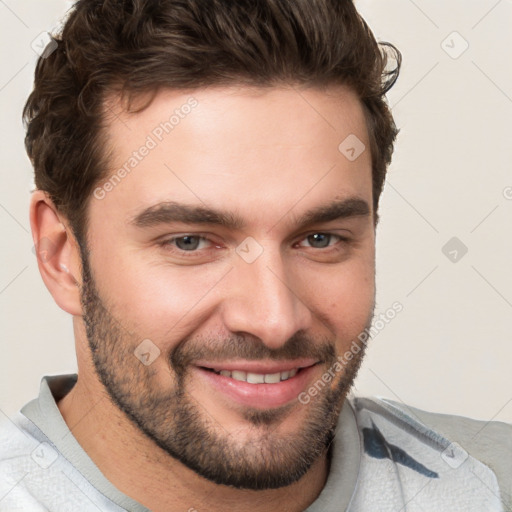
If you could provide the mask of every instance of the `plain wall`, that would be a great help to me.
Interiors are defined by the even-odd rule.
[[[512,422],[512,339],[511,332],[512,310],[512,139],[511,135],[512,107],[512,0],[362,0],[356,3],[379,40],[391,41],[402,51],[404,60],[401,77],[388,96],[401,131],[381,202],[377,241],[377,317],[398,300],[404,309],[380,330],[370,344],[367,356],[354,390],[359,394],[381,395],[428,410]],[[57,307],[39,276],[28,220],[29,195],[33,186],[32,170],[23,147],[22,107],[31,89],[36,55],[31,45],[41,32],[52,29],[71,2],[52,0],[0,1],[0,42],[1,172],[0,217],[2,264],[0,268],[0,330],[2,353],[0,360],[0,410],[9,416],[37,394],[41,376],[76,371],[71,317]]]

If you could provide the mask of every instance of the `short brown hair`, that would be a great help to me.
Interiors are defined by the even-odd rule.
[[[84,241],[87,230],[87,207],[94,186],[108,176],[107,155],[100,136],[104,124],[105,98],[115,90],[131,97],[157,91],[162,88],[191,89],[215,85],[252,85],[265,87],[283,84],[317,87],[343,84],[353,88],[362,102],[371,143],[373,200],[376,223],[378,205],[397,130],[384,96],[397,79],[401,61],[400,51],[388,43],[378,43],[350,0],[78,0],[71,10],[61,33],[54,36],[57,46],[54,52],[40,57],[36,67],[34,89],[27,101],[23,113],[27,128],[25,146],[34,167],[36,188],[47,192],[58,209],[68,220],[79,242]],[[394,67],[387,70],[388,54],[393,56]]]

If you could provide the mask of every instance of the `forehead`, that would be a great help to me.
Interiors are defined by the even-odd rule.
[[[126,220],[143,208],[165,201],[207,205],[213,208],[232,209],[252,219],[275,223],[276,218],[291,210],[303,211],[322,202],[348,197],[363,197],[371,204],[371,160],[367,130],[361,102],[351,90],[341,86],[325,90],[288,87],[262,88],[235,86],[206,88],[187,91],[165,90],[158,93],[147,108],[135,113],[127,112],[116,98],[109,99],[106,111],[107,125],[105,133],[110,151],[109,178],[97,184],[104,193],[101,201],[92,199],[91,214],[117,216],[123,215]]]

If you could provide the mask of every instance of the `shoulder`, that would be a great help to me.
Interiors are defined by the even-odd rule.
[[[427,427],[460,446],[469,454],[493,470],[497,477],[502,491],[507,495],[512,497],[512,425],[497,421],[482,421],[459,416],[428,412],[410,407],[408,409]],[[400,406],[393,402],[394,407]]]
[[[411,436],[421,439],[427,444],[438,444],[441,455],[447,463],[456,466],[463,463],[466,457],[472,457],[490,469],[496,476],[502,496],[506,500],[512,501],[512,425],[496,421],[482,421],[454,415],[442,414],[425,411],[396,401],[386,399],[357,397],[352,399],[352,404],[355,410],[370,416],[383,416],[394,425],[396,430],[402,437]],[[512,502],[507,505],[512,508]]]
[[[47,510],[27,491],[26,482],[45,465],[45,455],[48,451],[39,441],[28,433],[22,426],[23,417],[19,414],[11,419],[5,417],[0,420],[0,495],[2,499],[0,503],[0,512],[11,512],[29,510],[36,512]]]

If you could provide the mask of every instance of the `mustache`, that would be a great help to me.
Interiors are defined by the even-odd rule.
[[[298,331],[281,346],[277,348],[270,348],[260,339],[251,335],[243,335],[235,334],[221,341],[213,338],[199,339],[186,338],[169,354],[170,363],[177,373],[183,373],[188,366],[199,360],[205,360],[216,362],[232,359],[259,360],[285,360],[307,358],[316,360],[322,363],[334,363],[336,356],[335,341],[331,338],[314,339],[302,331]]]

